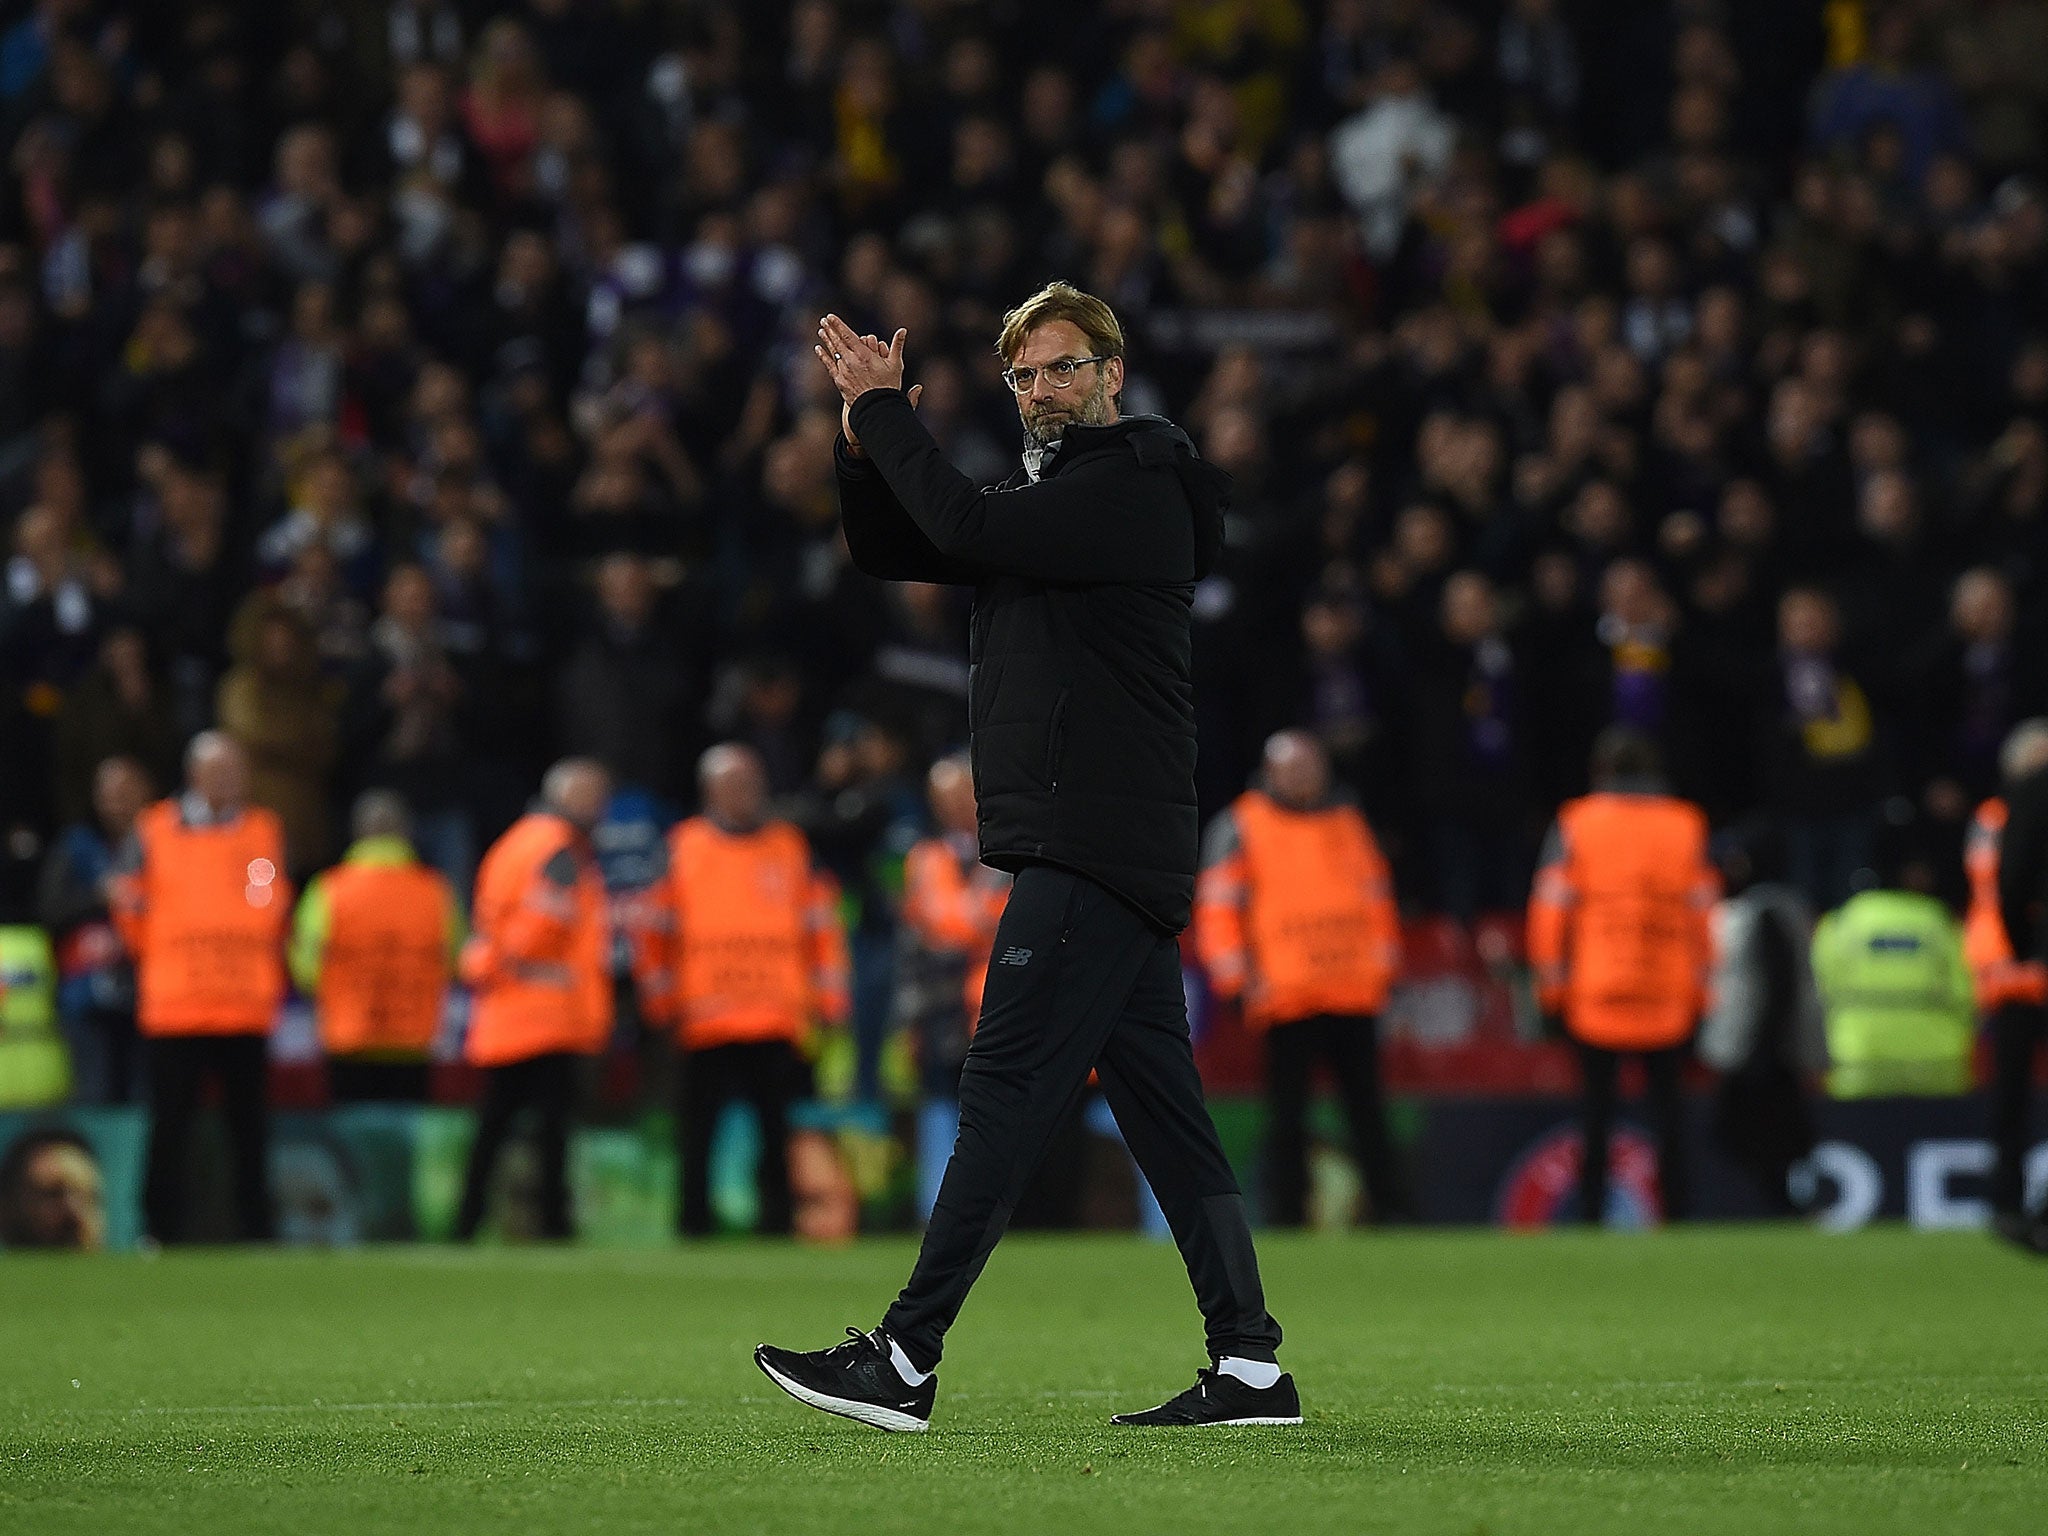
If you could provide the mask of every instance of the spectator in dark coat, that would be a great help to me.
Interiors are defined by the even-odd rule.
[[[1857,871],[1869,867],[1875,852],[1875,809],[1885,781],[1869,693],[1840,657],[1839,613],[1832,598],[1814,587],[1788,591],[1779,607],[1779,696],[1765,713],[1763,777],[1773,806],[1784,826],[1788,879],[1820,910],[1832,910],[1851,896]]]
[[[217,709],[220,728],[249,754],[251,802],[276,812],[283,822],[288,860],[296,880],[324,866],[332,852],[329,778],[337,753],[341,686],[318,673],[311,634],[297,614],[263,592],[245,604],[235,621],[235,664],[221,680]]]
[[[352,677],[343,719],[343,757],[357,789],[384,788],[401,794],[410,812],[412,840],[421,857],[446,875],[457,891],[469,890],[475,871],[475,834],[462,793],[462,780],[469,757],[463,733],[464,683],[443,642],[432,579],[422,566],[407,564],[395,568],[385,580],[381,614],[369,633],[371,655]]]
[[[674,629],[661,623],[654,575],[647,561],[635,554],[619,553],[604,558],[596,574],[596,613],[558,675],[555,695],[560,747],[567,754],[604,762],[617,784],[644,788],[673,801],[685,795],[702,698],[700,677]]]
[[[178,772],[181,741],[167,695],[152,670],[146,640],[138,627],[123,625],[110,631],[101,643],[97,663],[67,695],[56,723],[55,786],[58,813],[68,825],[86,821],[98,798],[95,777],[110,758],[132,759],[153,786],[173,783]]]
[[[109,916],[106,885],[138,816],[156,795],[159,783],[133,758],[114,756],[99,763],[93,776],[90,814],[67,827],[53,847],[42,871],[37,916],[52,940],[58,964],[58,1005],[71,1055],[76,1098],[86,1104],[136,1103],[143,1095],[143,1065],[135,1018],[135,971]]]
[[[1481,912],[1514,910],[1528,885],[1533,844],[1530,822],[1536,813],[1526,718],[1528,683],[1502,627],[1494,586],[1484,575],[1469,571],[1456,574],[1444,586],[1440,630],[1415,667],[1409,733],[1413,801],[1423,828],[1421,865],[1433,873],[1435,905],[1467,923]]]
[[[245,584],[246,563],[230,545],[222,489],[215,477],[174,460],[166,450],[144,454],[146,483],[154,493],[155,527],[138,538],[131,572],[129,600],[164,667],[179,735],[187,738],[212,722],[215,685],[227,662],[227,614],[232,613]]]

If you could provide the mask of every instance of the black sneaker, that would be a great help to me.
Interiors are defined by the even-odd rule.
[[[935,1373],[915,1388],[905,1383],[892,1360],[889,1336],[879,1327],[867,1334],[848,1327],[848,1341],[822,1351],[796,1352],[762,1344],[754,1352],[755,1362],[766,1375],[793,1398],[812,1407],[891,1432],[921,1432],[927,1429],[936,1391]]]
[[[1259,1389],[1214,1368],[1203,1368],[1193,1386],[1162,1405],[1146,1411],[1112,1416],[1115,1425],[1150,1427],[1271,1426],[1299,1425],[1302,1421],[1300,1403],[1292,1376],[1284,1373],[1271,1387]]]

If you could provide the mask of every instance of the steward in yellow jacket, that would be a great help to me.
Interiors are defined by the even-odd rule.
[[[311,881],[298,906],[291,953],[292,974],[301,992],[314,1002],[332,1090],[336,1101],[423,1101],[428,1097],[429,1062],[466,932],[462,908],[444,876],[419,862],[412,846],[405,802],[389,791],[373,790],[360,797],[353,811],[353,842],[340,864]]]

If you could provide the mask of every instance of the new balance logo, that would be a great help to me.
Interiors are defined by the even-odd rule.
[[[999,957],[998,964],[1020,967],[1028,965],[1033,955],[1033,950],[1014,946],[1009,948]]]

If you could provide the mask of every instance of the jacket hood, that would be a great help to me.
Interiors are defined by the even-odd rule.
[[[1198,580],[1212,572],[1223,545],[1224,513],[1230,504],[1231,476],[1220,468],[1201,459],[1195,444],[1183,428],[1162,415],[1138,413],[1105,426],[1078,424],[1067,429],[1061,441],[1061,459],[1068,463],[1083,453],[1095,451],[1117,442],[1128,442],[1141,465],[1171,467],[1180,481],[1192,508],[1195,527],[1195,575]]]

